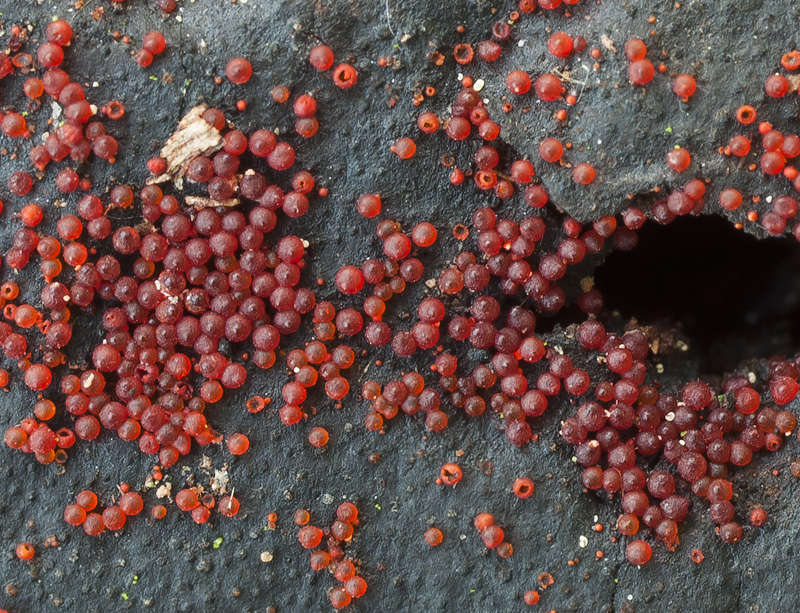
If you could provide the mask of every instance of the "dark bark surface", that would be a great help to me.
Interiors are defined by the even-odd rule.
[[[339,266],[382,256],[373,221],[358,217],[353,204],[361,193],[382,193],[385,218],[398,219],[407,230],[425,219],[438,227],[440,240],[422,256],[428,280],[450,263],[461,248],[450,231],[456,222],[467,223],[476,207],[490,205],[517,219],[528,213],[520,193],[503,203],[469,186],[452,187],[440,159],[449,152],[467,168],[478,141],[455,144],[441,134],[424,138],[414,126],[419,111],[431,110],[443,117],[459,88],[458,73],[486,80],[482,95],[502,129],[504,159],[531,158],[555,205],[545,213],[555,225],[564,211],[582,221],[619,213],[633,202],[650,204],[654,187],[674,188],[697,176],[710,179],[707,208],[716,212],[718,190],[730,186],[763,197],[792,191],[788,180],[737,169],[738,160],[716,153],[733,134],[745,132],[732,115],[746,101],[782,131],[796,129],[797,95],[767,103],[762,80],[778,68],[780,56],[797,45],[798,7],[789,1],[660,3],[581,2],[566,19],[563,9],[522,18],[498,63],[457,67],[452,58],[452,45],[486,39],[492,23],[516,7],[509,3],[416,0],[304,2],[188,0],[166,20],[150,0],[127,0],[120,6],[93,0],[74,12],[71,1],[0,2],[6,38],[12,24],[33,25],[29,54],[53,15],[69,20],[76,32],[64,66],[98,107],[116,98],[127,108],[123,120],[104,123],[121,144],[116,165],[96,161],[79,168],[99,193],[121,182],[141,187],[148,176],[146,165],[188,109],[200,102],[219,107],[238,129],[278,128],[297,149],[296,169],[309,169],[331,195],[311,198],[310,213],[298,221],[282,217],[276,234],[297,234],[310,241],[307,278],[327,280],[317,298],[359,308],[362,298],[340,296],[331,280]],[[235,459],[224,445],[194,450],[166,474],[175,494],[190,478],[206,484],[214,472],[200,467],[205,454],[214,469],[226,468],[242,509],[233,520],[217,516],[201,527],[171,504],[163,521],[148,519],[156,491],[144,493],[145,511],[119,534],[90,538],[62,521],[63,508],[87,487],[108,503],[122,481],[139,490],[155,460],[108,433],[71,449],[64,473],[4,447],[0,452],[0,583],[0,606],[10,612],[143,610],[168,611],[330,611],[327,590],[337,583],[328,572],[313,573],[291,517],[297,508],[309,509],[314,525],[330,525],[341,500],[353,500],[362,520],[348,549],[370,587],[349,611],[523,611],[522,593],[536,587],[540,572],[556,578],[537,606],[560,611],[789,611],[798,595],[800,575],[794,562],[798,485],[788,470],[797,446],[793,436],[777,454],[760,454],[735,476],[739,520],[758,502],[771,516],[764,529],[745,528],[743,543],[723,545],[698,499],[673,554],[654,542],[652,561],[640,569],[627,563],[615,524],[620,502],[584,492],[571,450],[559,437],[559,422],[574,408],[563,394],[533,426],[539,440],[519,450],[508,444],[498,419],[486,415],[474,420],[451,410],[450,426],[441,434],[427,432],[421,417],[397,417],[382,437],[362,427],[368,405],[357,396],[364,379],[387,381],[405,369],[429,370],[430,354],[399,361],[387,348],[369,351],[347,375],[352,391],[339,411],[321,394],[310,397],[317,416],[290,429],[279,423],[277,399],[259,415],[248,414],[243,402],[255,393],[278,399],[287,375],[284,358],[269,372],[248,368],[249,382],[208,410],[209,421],[225,435],[243,431],[251,440],[250,452]],[[559,105],[524,96],[504,115],[505,74],[516,67],[537,75],[554,68],[569,69],[579,101],[564,124],[552,118]],[[697,77],[698,93],[686,104],[677,101],[667,75],[658,75],[647,89],[629,86],[623,45],[633,35],[646,40],[653,63],[666,62],[669,76],[685,71]],[[11,216],[30,200],[45,207],[45,230],[53,231],[59,212],[73,212],[79,195],[58,195],[52,166],[26,198],[11,197],[4,186],[0,245],[4,254],[19,223]],[[277,84],[316,95],[321,131],[306,142],[294,135],[291,107],[274,103],[268,92]],[[321,40],[360,71],[358,86],[343,92],[307,64],[307,50]],[[575,186],[569,169],[539,161],[537,145],[546,134],[574,143],[565,160],[593,163],[599,178],[591,187]],[[586,51],[571,61],[557,62],[545,50],[549,29],[567,31],[604,50],[599,72]],[[0,399],[0,424],[4,429],[30,414],[35,397],[8,359],[13,382]],[[14,170],[30,170],[26,152],[47,128],[44,108],[30,116],[39,133],[24,143],[1,138],[9,153],[0,162],[0,186]],[[102,333],[95,314],[76,314],[76,334],[68,350],[71,363],[86,365]],[[516,550],[506,561],[483,545],[471,522],[478,512],[491,511]],[[407,329],[419,299],[430,292],[421,281],[390,303],[389,323]],[[698,373],[692,351],[665,360],[664,388],[674,391]],[[169,48],[145,70],[130,57],[146,31],[163,31]],[[231,56],[249,57],[255,73],[246,86],[214,82]],[[34,262],[16,277],[25,300],[36,305],[43,282]],[[694,156],[689,172],[675,176],[663,161],[673,145],[684,145]],[[0,84],[0,105],[23,109],[20,74]],[[459,462],[465,477],[455,489],[434,484],[443,463]],[[401,162],[388,148],[400,136],[412,136],[419,146],[415,158]],[[331,441],[323,451],[310,448],[307,431],[317,424],[329,429]],[[534,479],[535,494],[522,502],[509,488],[520,475]],[[30,565],[15,559],[14,546],[23,540],[35,544],[38,554]],[[570,333],[559,325],[543,335],[550,344],[574,348]],[[590,274],[597,258],[570,274],[566,293],[575,297],[578,279]],[[421,537],[430,524],[444,531],[444,543],[432,550]],[[139,208],[109,213],[115,224],[139,223]],[[431,84],[437,93],[417,108],[412,104],[412,90]],[[447,57],[439,68],[426,57],[437,48]],[[305,323],[290,346],[312,338]],[[744,206],[727,217],[742,223],[750,207]],[[279,515],[276,530],[266,529],[268,512]],[[447,308],[459,313],[466,305],[450,297]],[[378,67],[380,56],[393,56],[395,67]],[[599,44],[603,34],[613,41],[617,54]],[[689,559],[694,548],[706,555],[701,565]],[[56,549],[42,545],[51,534],[61,543]],[[112,36],[115,30],[133,39],[129,46]],[[291,174],[267,175],[287,185]],[[525,373],[534,378],[545,368],[539,364]],[[759,225],[744,223],[758,236],[765,236]],[[101,5],[105,14],[97,21],[90,14]],[[247,100],[247,111],[236,111],[238,99]],[[465,361],[481,355],[459,350]],[[60,409],[55,422],[70,423]]]

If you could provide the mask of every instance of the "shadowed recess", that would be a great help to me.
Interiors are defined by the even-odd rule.
[[[638,246],[630,252],[613,252],[595,272],[596,287],[602,291],[607,310],[617,310],[626,317],[636,317],[641,324],[677,325],[690,338],[692,349],[700,354],[702,370],[713,373],[729,372],[744,360],[791,354],[800,349],[800,244],[789,238],[757,239],[733,227],[730,222],[715,216],[681,218],[664,227],[650,221],[640,229]]]

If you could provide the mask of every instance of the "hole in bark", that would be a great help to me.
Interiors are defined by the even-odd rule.
[[[639,323],[677,325],[690,338],[693,351],[699,351],[702,370],[719,374],[731,370],[744,360],[793,353],[800,347],[800,245],[790,239],[781,238],[757,239],[735,228],[725,219],[713,216],[678,219],[665,227],[650,221],[640,229],[638,246],[630,252],[613,252],[595,272],[595,284],[604,296],[606,309],[617,310],[624,316],[637,318]]]

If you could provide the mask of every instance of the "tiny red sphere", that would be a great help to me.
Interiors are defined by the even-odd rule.
[[[153,54],[149,51],[145,49],[140,49],[134,54],[134,59],[138,66],[143,68],[148,67],[152,63],[153,59]]]
[[[64,54],[61,46],[55,43],[47,42],[40,46],[37,52],[37,58],[40,65],[46,68],[53,68],[61,64],[64,58]]]
[[[680,98],[685,101],[695,93],[696,89],[696,80],[691,75],[685,74],[680,74],[675,79],[673,83],[673,92]]]
[[[536,80],[535,89],[537,96],[544,101],[553,101],[562,96],[564,92],[564,88],[557,76],[551,73],[547,73],[542,75]]]
[[[765,92],[771,97],[776,98],[783,97],[787,92],[789,88],[789,81],[782,75],[775,74],[770,76],[766,79],[765,86]]]
[[[86,510],[78,504],[73,504],[66,507],[64,511],[64,519],[67,524],[74,526],[78,526],[82,524],[86,517]]]
[[[249,448],[249,439],[243,434],[237,433],[229,437],[227,443],[229,451],[234,455],[243,455]]]
[[[687,150],[681,147],[677,147],[670,150],[667,155],[667,165],[673,170],[677,172],[681,172],[687,168],[691,162],[691,156]]]
[[[298,539],[302,546],[307,549],[312,549],[318,546],[322,540],[323,534],[322,530],[314,526],[309,525],[302,527],[298,533]]]
[[[640,59],[630,63],[628,70],[629,79],[633,85],[645,85],[650,82],[653,78],[655,71],[653,64],[648,59]]]
[[[248,60],[239,57],[229,61],[226,67],[225,72],[227,77],[232,83],[240,85],[246,83],[251,78],[252,72],[252,66]]]
[[[317,70],[324,71],[329,69],[333,65],[334,57],[333,51],[327,45],[319,45],[314,47],[313,47],[309,53],[309,61]]]
[[[377,216],[381,210],[381,198],[379,194],[365,194],[360,196],[357,202],[356,208],[360,215],[366,218],[371,218]]]
[[[315,427],[311,429],[308,437],[309,443],[314,447],[318,448],[323,447],[328,443],[329,439],[329,435],[326,429],[321,427]]]
[[[239,513],[240,505],[239,501],[234,496],[225,496],[220,499],[218,507],[220,514],[227,517],[232,517]]]
[[[540,156],[544,161],[552,163],[559,161],[563,154],[563,145],[556,138],[546,138],[539,144],[539,152]]]
[[[440,123],[438,118],[433,112],[425,112],[420,115],[417,120],[417,125],[421,132],[428,134],[435,132],[439,127]]]
[[[435,547],[442,543],[443,537],[442,533],[439,529],[432,527],[425,531],[424,535],[424,539],[427,544],[432,547]]]
[[[760,163],[760,167],[766,174],[773,175],[779,174],[784,168],[786,160],[783,154],[777,151],[767,151],[761,156]]]
[[[640,540],[636,540],[629,544],[626,549],[626,557],[630,563],[637,565],[643,565],[650,559],[652,552],[651,546],[647,542]]]
[[[166,46],[166,41],[163,35],[157,31],[152,31],[145,35],[142,42],[142,47],[153,55],[157,55],[163,52]]]
[[[293,106],[293,110],[296,116],[300,118],[306,118],[313,117],[317,111],[317,101],[311,96],[303,94],[296,99]]]
[[[428,247],[434,244],[437,238],[437,230],[433,225],[427,222],[421,222],[412,229],[411,237],[413,242],[420,247]]]
[[[534,484],[529,478],[517,478],[512,487],[514,494],[521,499],[527,499],[534,493]]]
[[[446,124],[445,131],[450,138],[454,140],[464,140],[469,136],[471,129],[470,121],[462,117],[452,117]]]
[[[573,180],[577,183],[583,185],[588,185],[595,179],[595,171],[593,167],[586,163],[582,163],[575,166],[573,170]]]
[[[485,528],[482,532],[481,536],[484,544],[488,549],[492,549],[498,546],[503,541],[504,535],[504,531],[498,525],[492,525]]]
[[[404,137],[397,140],[390,148],[390,150],[402,159],[409,159],[416,153],[416,144],[410,138]]]
[[[25,382],[28,387],[33,390],[40,391],[46,389],[51,384],[52,376],[50,369],[46,366],[41,364],[32,364],[25,372]]]
[[[122,529],[126,521],[126,515],[118,506],[111,506],[103,510],[102,517],[105,527],[112,531],[117,531]]]
[[[567,34],[563,32],[556,32],[549,37],[548,44],[548,49],[551,54],[559,58],[565,58],[569,56],[573,49],[573,39]]]
[[[742,195],[737,189],[729,188],[724,190],[720,193],[719,200],[720,206],[725,209],[731,211],[738,209],[742,202]]]
[[[22,542],[17,545],[15,552],[17,556],[20,560],[27,561],[32,559],[35,553],[35,549],[30,543]]]
[[[627,58],[631,61],[637,61],[645,58],[647,52],[647,48],[645,44],[641,39],[633,38],[626,42],[624,49]]]
[[[531,81],[530,77],[526,72],[519,70],[513,70],[506,76],[506,84],[509,91],[514,94],[519,95],[527,93],[531,87]]]
[[[338,610],[347,607],[351,601],[351,597],[343,587],[335,587],[330,591],[329,596],[330,601],[333,608]]]
[[[761,507],[756,507],[751,511],[750,516],[750,523],[755,527],[760,527],[765,524],[768,518],[767,512]]]
[[[359,292],[362,288],[364,284],[364,277],[362,271],[358,268],[354,266],[344,266],[336,273],[336,284],[340,291],[345,294],[354,294]]]
[[[49,42],[62,46],[69,45],[73,32],[73,31],[70,25],[66,20],[58,19],[48,24],[45,31],[46,37]]]
[[[348,89],[354,86],[357,82],[358,75],[356,69],[351,65],[343,63],[339,65],[334,69],[333,78],[334,84],[341,89]]]

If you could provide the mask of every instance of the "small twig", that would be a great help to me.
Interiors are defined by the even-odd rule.
[[[589,79],[590,71],[589,67],[582,63],[581,64],[581,68],[585,70],[587,74],[584,80],[581,84],[582,86],[580,91],[576,99],[576,104],[580,100],[583,92]]]
[[[570,72],[563,72],[555,68],[551,71],[555,74],[563,81],[573,84],[578,84],[582,86],[580,91],[576,99],[576,103],[580,98],[588,82],[590,71],[589,67],[582,63],[579,65],[587,74],[586,78],[582,81],[573,78]]]
[[[385,8],[387,23],[389,30],[393,37],[394,35],[395,37],[395,33],[392,27],[391,22],[391,17],[389,5],[389,0],[385,0]]]
[[[555,67],[552,71],[560,80],[573,84],[584,84],[585,86],[585,81],[579,81],[573,78],[570,71],[561,71]],[[581,64],[582,67],[588,70],[585,65]]]

